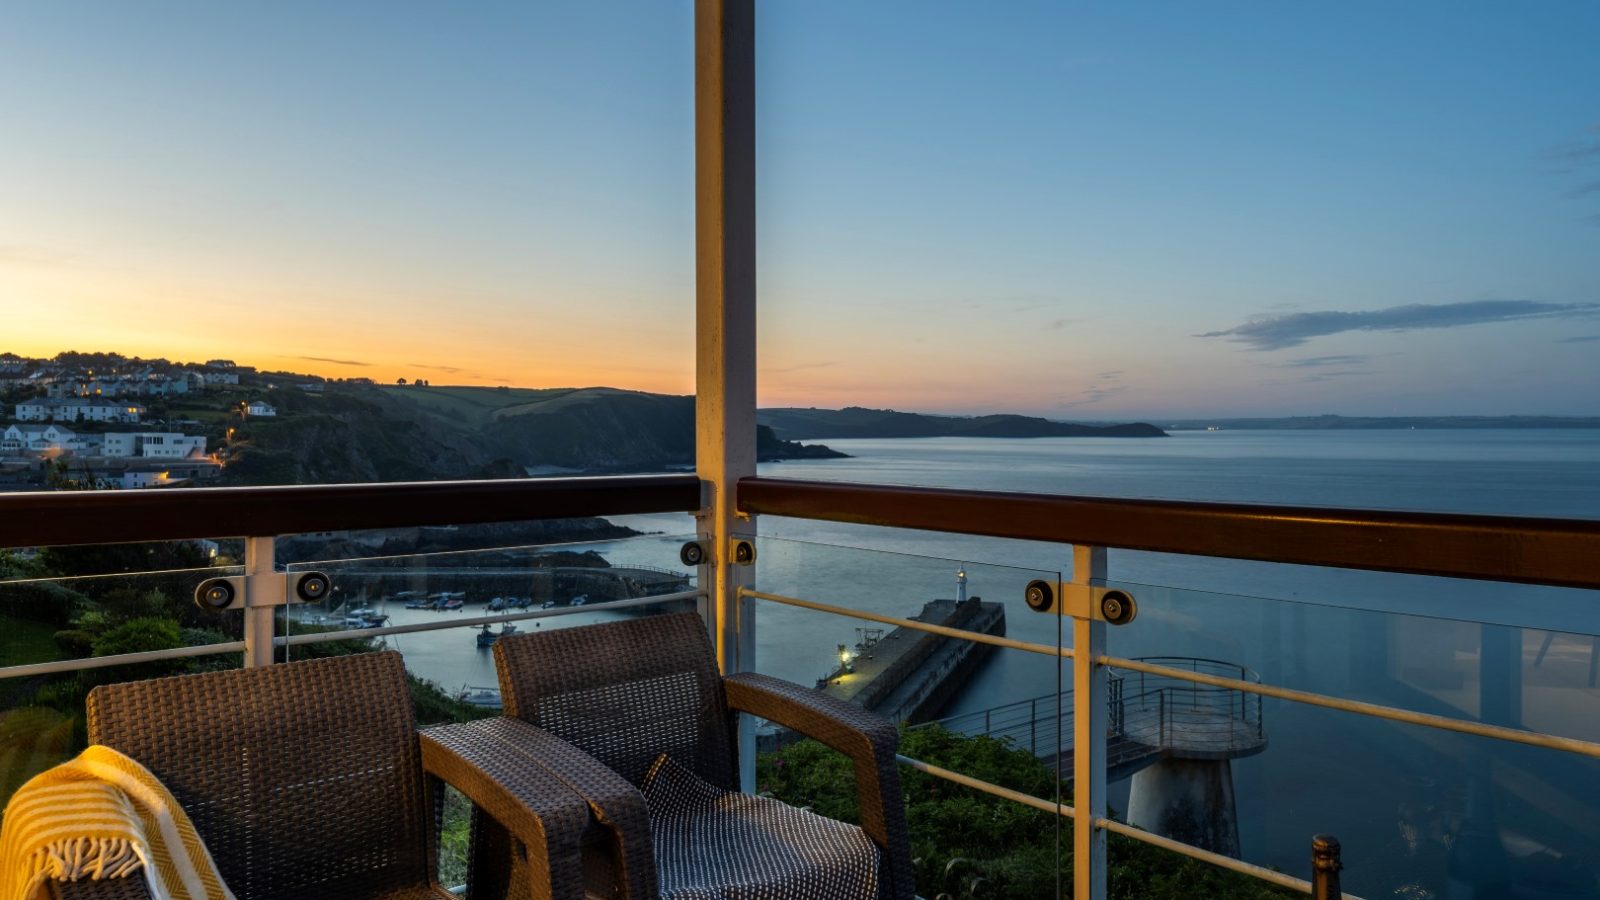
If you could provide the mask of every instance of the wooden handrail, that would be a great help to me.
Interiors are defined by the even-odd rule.
[[[1584,588],[1600,588],[1600,521],[1083,497],[1075,496],[852,484],[754,477],[738,482],[738,509],[749,513],[1010,538],[1261,561]]]
[[[325,531],[517,521],[591,516],[694,511],[700,507],[700,482],[693,474],[252,487],[63,492],[0,493],[0,547],[71,545],[290,534]]]

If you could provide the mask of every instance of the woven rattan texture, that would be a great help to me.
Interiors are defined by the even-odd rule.
[[[914,880],[907,823],[896,758],[899,739],[898,729],[885,718],[855,705],[784,680],[753,673],[737,673],[724,679],[729,706],[794,730],[847,754],[853,762],[862,827],[884,853],[879,896],[897,898],[914,898]]]
[[[50,882],[54,897],[64,900],[149,900],[150,895],[142,878],[118,878],[106,880],[89,882]]]
[[[422,768],[401,657],[390,651],[106,686],[91,691],[87,704],[89,736],[138,760],[163,781],[190,815],[238,900],[431,897]]]
[[[479,808],[520,839],[526,848],[527,870],[515,877],[526,880],[526,886],[504,885],[504,890],[542,900],[583,896],[583,877],[580,843],[591,817],[588,801],[543,767],[530,762],[522,750],[496,731],[491,721],[438,726],[422,733],[423,755],[428,772],[454,784]],[[500,860],[473,859],[475,891],[497,896],[501,890],[491,886],[489,879],[503,876],[482,872],[483,865],[499,866]]]
[[[909,839],[895,758],[899,734],[893,724],[869,711],[788,682],[749,673],[720,678],[706,629],[697,614],[687,613],[510,636],[495,642],[495,655],[506,711],[584,750],[637,786],[656,757],[663,752],[710,784],[732,791],[737,785],[733,752],[734,710],[742,710],[811,736],[849,755],[854,763],[863,829],[882,851],[880,897],[906,900],[915,897]],[[569,783],[594,801],[598,787],[585,780],[582,765],[546,748],[551,765],[574,766]],[[631,833],[632,821],[621,821],[621,833]]]
[[[692,612],[509,636],[495,642],[494,652],[506,712],[571,742],[637,786],[658,754],[665,752],[709,783],[731,790],[737,787],[731,725],[709,640],[701,619]]]

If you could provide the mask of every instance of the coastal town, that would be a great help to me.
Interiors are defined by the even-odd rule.
[[[192,365],[126,358],[117,354],[68,352],[44,360],[0,352],[0,486],[10,489],[49,488],[138,489],[199,484],[217,480],[228,461],[229,444],[237,423],[277,417],[276,405],[264,398],[270,391],[289,389],[321,394],[325,382],[302,376],[292,381],[272,378],[223,358]]]

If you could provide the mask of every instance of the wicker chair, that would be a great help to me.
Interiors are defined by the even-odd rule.
[[[848,755],[854,761],[862,828],[880,851],[880,897],[904,900],[914,897],[910,849],[895,757],[899,733],[892,723],[861,708],[781,680],[750,673],[720,676],[703,621],[693,612],[508,636],[496,642],[494,652],[505,708],[532,741],[566,748],[542,755],[548,766],[586,796],[611,835],[618,877],[613,890],[598,890],[591,872],[590,893],[636,899],[656,897],[646,806],[637,788],[655,757],[664,752],[707,782],[726,790],[738,790],[734,712],[743,711],[800,732]]]
[[[437,817],[443,780],[463,791],[478,807],[474,818],[492,817],[527,847],[525,897],[581,896],[579,840],[591,817],[585,801],[538,766],[521,765],[462,725],[432,729],[419,739],[413,723],[408,687],[400,654],[382,652],[105,686],[92,690],[87,702],[89,737],[137,759],[163,781],[189,814],[238,900],[383,898],[389,900],[453,897],[437,883]],[[146,898],[142,879],[60,883],[57,895],[69,898]]]

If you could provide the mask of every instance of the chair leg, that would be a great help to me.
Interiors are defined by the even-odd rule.
[[[505,827],[476,806],[472,814],[470,853],[468,868],[468,899],[524,896],[526,891],[513,894],[513,885],[526,885],[526,879],[516,877],[515,855],[514,841]]]

